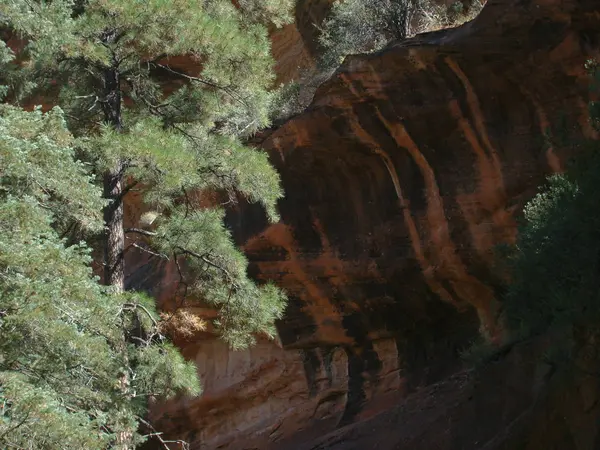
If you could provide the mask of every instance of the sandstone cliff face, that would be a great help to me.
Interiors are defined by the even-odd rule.
[[[299,444],[298,439],[289,439],[282,448],[300,450],[353,450],[372,449],[449,450],[594,450],[599,448],[600,442],[597,423],[600,418],[600,386],[597,374],[600,367],[598,358],[577,356],[577,365],[564,366],[544,363],[540,355],[558,340],[565,340],[565,335],[555,335],[536,339],[514,346],[487,365],[474,372],[464,371],[409,395],[393,408],[372,418],[350,425],[313,442]]]
[[[294,448],[345,425],[365,421],[372,415],[413,397],[416,388],[432,386],[461,369],[460,351],[481,332],[494,341],[503,339],[497,296],[501,275],[494,269],[493,246],[515,239],[515,215],[548,173],[561,170],[575,150],[568,140],[595,136],[587,121],[588,90],[583,64],[599,47],[600,5],[594,0],[490,0],[478,18],[460,28],[418,36],[369,56],[352,57],[317,93],[309,110],[264,136],[263,145],[281,174],[287,197],[280,203],[282,222],[268,226],[260,208],[241,204],[227,216],[235,237],[250,257],[252,274],[259,280],[273,280],[288,291],[291,303],[279,327],[279,342],[263,341],[249,351],[233,352],[208,335],[179,343],[186,358],[196,361],[205,391],[203,396],[154,406],[151,417],[169,435],[188,440],[193,448]],[[403,442],[403,449],[431,448],[458,449],[480,448],[494,436],[492,432],[467,442],[457,439],[436,447],[438,441],[389,439],[375,444],[364,426],[362,446],[345,447],[352,433],[319,448],[393,448]],[[151,285],[164,307],[171,307],[177,277],[173,266],[154,267],[139,260],[130,282]],[[432,405],[439,433],[465,433],[466,408],[451,410],[465,420],[445,423],[450,408]],[[531,396],[509,401],[510,391],[485,406],[485,391],[476,390],[480,413],[511,401],[513,418],[529,407]],[[470,385],[457,375],[447,381],[448,392],[463,395]],[[378,430],[403,427],[403,415],[386,422],[363,422]],[[516,362],[504,371],[519,380]],[[488,378],[488,389],[502,379]]]

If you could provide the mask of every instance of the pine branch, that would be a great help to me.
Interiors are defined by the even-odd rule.
[[[238,286],[233,282],[234,278],[231,275],[228,270],[214,262],[208,259],[206,255],[202,255],[193,251],[186,249],[182,247],[178,246],[177,249],[178,249],[185,254],[187,254],[201,260],[207,264],[223,272],[232,283],[234,287]]]
[[[152,63],[152,64],[169,72],[176,75],[186,79],[190,81],[194,81],[216,89],[221,90],[238,102],[245,106],[249,108],[250,106],[245,100],[233,92],[230,88],[223,86],[217,84],[208,80],[199,77],[191,76],[182,72],[177,71],[166,65],[156,63]]]
[[[156,329],[158,326],[158,322],[146,307],[138,303],[124,303],[122,306],[122,310],[123,310],[127,309],[132,311],[139,308],[140,309],[149,317],[153,324]]]

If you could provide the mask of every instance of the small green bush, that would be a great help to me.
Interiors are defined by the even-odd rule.
[[[414,34],[437,30],[457,26],[475,17],[483,8],[479,0],[473,0],[467,9],[460,0],[449,6],[439,5],[433,0],[343,0],[335,3],[329,16],[323,25],[320,40],[323,51],[320,62],[321,67],[330,69],[339,66],[346,55],[371,52],[379,50],[392,41],[404,39]]]
[[[539,194],[526,205],[524,212],[525,222],[520,231],[517,243],[509,260],[511,271],[511,282],[503,302],[504,311],[508,327],[521,335],[535,334],[553,326],[561,326],[584,321],[597,320],[600,316],[600,212],[598,208],[600,175],[600,155],[594,152],[580,161],[577,168],[564,175],[553,175]]]

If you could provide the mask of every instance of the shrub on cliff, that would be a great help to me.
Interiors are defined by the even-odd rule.
[[[433,0],[345,0],[336,2],[322,28],[320,43],[324,50],[319,63],[324,68],[336,68],[346,55],[371,52],[381,49],[391,41],[404,39],[414,34],[458,25],[475,17],[481,9],[482,5],[479,0],[473,0],[467,9],[459,0],[447,7],[438,4]]]
[[[598,188],[600,184],[600,157],[597,144],[592,142],[565,174],[551,176],[538,195],[529,202],[524,209],[524,221],[519,231],[517,243],[508,255],[511,278],[503,303],[507,325],[522,337],[542,332],[552,327],[566,328],[574,325],[582,327],[600,321],[600,210],[598,206],[600,199]],[[590,108],[592,124],[598,125],[598,103],[592,103]],[[592,66],[592,71],[597,79],[599,72]]]
[[[304,110],[310,103],[318,87],[332,75],[333,71],[337,69],[347,55],[373,52],[381,49],[394,40],[407,38],[415,34],[457,26],[474,18],[481,11],[483,4],[478,0],[458,0],[449,6],[442,5],[435,0],[344,0],[335,2],[326,20],[320,26],[319,44],[320,50],[316,58],[317,62],[316,67],[307,70],[300,76],[295,85],[284,86],[279,92],[275,117],[276,121],[284,120]]]
[[[600,178],[600,156],[593,154],[585,158],[585,164],[580,163],[567,174],[552,176],[536,197],[528,203],[524,210],[524,224],[521,228],[516,246],[510,256],[511,280],[503,304],[508,326],[521,334],[528,335],[540,332],[552,326],[563,326],[588,320],[597,321],[600,317],[600,211],[597,206],[600,199],[597,188]]]

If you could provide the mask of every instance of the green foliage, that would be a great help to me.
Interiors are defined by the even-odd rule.
[[[447,7],[428,0],[343,0],[335,3],[328,18],[324,23],[320,40],[323,51],[320,62],[322,68],[336,68],[347,55],[377,51],[387,45],[390,41],[404,39],[416,32],[425,32],[457,25],[473,18],[481,9],[481,3],[477,0],[473,0],[467,13],[462,2],[458,1]]]
[[[279,177],[263,152],[244,145],[242,140],[269,123],[278,93],[271,88],[274,79],[267,26],[279,26],[290,19],[291,0],[240,0],[236,7],[230,0],[6,0],[0,3],[0,25],[15,31],[28,41],[18,63],[3,71],[2,82],[11,88],[10,98],[20,101],[35,93],[60,106],[45,114],[4,106],[0,110],[0,326],[4,340],[0,344],[0,436],[1,445],[28,448],[130,448],[143,439],[138,429],[149,398],[198,393],[196,370],[166,340],[152,300],[136,292],[124,292],[124,233],[134,232],[144,237],[136,248],[176,262],[186,293],[215,306],[219,314],[214,323],[224,339],[237,349],[252,343],[255,334],[275,335],[274,321],[281,316],[287,297],[273,285],[258,286],[247,277],[247,260],[231,241],[221,208],[200,208],[196,197],[207,191],[225,192],[233,202],[240,196],[263,205],[270,220],[277,220],[276,202],[282,195]],[[125,231],[121,213],[126,193],[139,187],[156,220],[142,221]],[[105,247],[105,280],[113,286],[101,286],[91,271],[91,243],[97,244],[98,233]],[[0,61],[5,67],[13,61],[12,52],[2,43]],[[196,69],[180,63],[183,55]]]
[[[222,311],[216,325],[224,331],[223,336],[234,348],[241,348],[248,344],[248,338],[252,339],[254,334],[263,332],[274,338],[275,333],[274,322],[283,315],[282,293],[270,283],[259,288],[246,277],[247,259],[233,246],[228,232],[223,225],[223,211],[215,209],[201,210],[187,210],[183,207],[174,208],[171,218],[158,226],[155,239],[160,251],[164,253],[190,257],[188,266],[198,274],[190,288],[202,292],[205,301],[218,307]]]
[[[101,226],[100,213],[103,201],[85,165],[74,159],[73,139],[65,128],[61,110],[56,108],[44,115],[39,110],[27,112],[3,104],[0,109],[0,285],[0,447],[5,448],[103,449],[113,445],[118,432],[135,429],[149,396],[167,397],[184,392],[192,394],[199,392],[194,364],[186,363],[158,332],[158,317],[150,308],[148,300],[134,293],[114,295],[99,284],[90,267],[90,249],[83,243],[70,245],[58,234],[66,222],[77,223],[80,228],[93,232]],[[142,328],[142,336],[153,337],[136,345],[124,345],[123,321],[127,329]],[[129,396],[124,395],[119,383],[124,370],[130,373]],[[142,435],[133,435],[132,442],[143,441]]]
[[[567,173],[550,177],[540,193],[529,202],[524,209],[524,222],[520,230],[517,244],[507,256],[511,272],[511,280],[503,303],[507,324],[517,335],[526,336],[542,332],[550,328],[561,330],[584,327],[600,320],[600,258],[600,216],[597,205],[600,198],[597,187],[600,182],[600,159],[597,142],[579,144],[583,150]],[[586,65],[592,76],[591,89],[597,91],[599,87],[600,71],[593,61]],[[597,103],[590,104],[591,121],[593,125],[598,126]]]
[[[448,5],[442,4],[432,1],[423,2],[418,10],[417,17],[417,33],[433,31],[448,28],[457,27],[467,22],[472,20],[480,13],[483,8],[483,3],[479,0],[457,0]]]
[[[81,162],[74,160],[74,139],[65,127],[64,115],[58,106],[45,115],[39,108],[30,113],[6,105],[0,105],[0,165],[3,169],[0,194],[15,190],[36,198],[47,208],[52,211],[56,228],[64,232],[69,224],[76,223],[86,230],[98,232],[102,229],[101,212],[104,203],[99,192],[91,183],[91,176]]]
[[[14,57],[13,53],[7,46],[4,42],[0,40],[0,68],[2,68],[2,73],[0,73],[0,101],[4,98],[8,92],[8,85],[9,81],[7,75],[9,64],[13,61]]]
[[[279,27],[285,24],[292,22],[292,18],[291,14],[295,4],[295,0],[238,0],[239,7],[245,20],[251,22],[270,24]]]
[[[334,3],[331,13],[323,26],[323,31],[320,37],[320,42],[325,50],[321,59],[321,64],[326,67],[337,67],[346,55],[373,51],[381,49],[392,39],[401,39],[407,37],[409,30],[409,23],[414,13],[415,5],[414,0],[377,0],[373,1],[357,0],[347,0]]]
[[[265,22],[273,11],[273,21],[281,24],[290,12],[279,7],[290,7],[290,1],[274,0],[269,2],[245,1],[237,10],[230,1],[160,0],[90,0],[77,16],[73,14],[71,1],[38,2],[23,0],[7,0],[0,5],[0,14],[8,19],[8,24],[30,39],[27,51],[31,59],[28,68],[41,89],[46,89],[51,79],[61,81],[63,100],[62,107],[80,119],[95,120],[102,112],[102,81],[106,70],[117,66],[123,88],[138,107],[159,115],[170,123],[200,123],[211,130],[218,122],[220,131],[238,135],[251,133],[267,125],[271,95],[268,91],[273,81],[272,60],[266,28],[243,15],[245,10]],[[203,67],[193,81],[186,73],[178,75],[170,64],[170,57],[186,54]],[[161,80],[170,75],[173,79],[189,80],[165,99],[161,87]]]
[[[600,313],[600,287],[598,275],[600,264],[598,257],[600,250],[600,216],[595,205],[598,201],[597,186],[600,181],[600,158],[594,152],[567,175],[555,175],[550,178],[547,185],[524,209],[525,224],[521,228],[517,244],[511,257],[511,282],[503,304],[509,328],[523,335],[538,333],[549,327],[559,327],[587,320],[597,320]]]
[[[173,203],[182,195],[182,191],[204,190],[225,191],[231,194],[231,199],[235,200],[235,193],[240,193],[252,202],[262,203],[270,219],[278,220],[276,202],[282,195],[279,176],[270,165],[266,153],[251,148],[242,144],[234,137],[205,132],[200,126],[195,128],[187,136],[173,130],[162,130],[157,118],[151,117],[138,122],[125,133],[119,133],[105,125],[99,135],[83,138],[79,140],[94,160],[96,167],[106,171],[116,160],[125,159],[131,162],[131,168],[125,172],[145,186],[144,193],[146,202],[158,210],[166,211],[173,207]]]
[[[270,220],[277,220],[276,201],[283,196],[279,177],[262,151],[243,145],[243,139],[268,124],[278,95],[272,88],[274,77],[266,25],[278,26],[290,20],[292,0],[244,0],[236,7],[228,0],[92,0],[74,5],[70,0],[41,1],[10,0],[0,3],[0,14],[11,27],[28,38],[29,43],[24,53],[27,62],[21,70],[21,76],[37,84],[36,89],[50,95],[52,80],[60,87],[56,99],[65,112],[70,130],[76,135],[81,158],[91,165],[98,179],[116,167],[124,168],[117,176],[143,187],[146,203],[160,218],[161,232],[147,240],[147,244],[165,253],[165,257],[187,256],[187,267],[195,270],[185,283],[193,287],[188,293],[216,305],[224,317],[216,323],[225,336],[247,336],[236,340],[237,347],[252,342],[249,331],[273,333],[273,319],[281,315],[286,295],[274,288],[263,289],[254,285],[246,275],[247,261],[232,244],[224,226],[204,227],[202,221],[189,223],[200,227],[190,232],[196,242],[202,242],[203,252],[218,260],[227,261],[235,265],[235,283],[226,282],[208,263],[165,243],[177,239],[164,233],[178,230],[182,210],[197,209],[197,204],[190,201],[196,191],[225,191],[234,202],[240,194],[250,201],[263,204]],[[199,68],[199,72],[176,66],[179,55],[184,55]],[[230,318],[236,314],[246,318],[251,310],[260,315],[250,327],[248,317],[241,322]],[[218,210],[197,213],[222,222],[223,216]],[[105,192],[105,196],[115,203],[122,200]],[[263,299],[277,303],[259,307]],[[231,291],[236,301],[229,301],[225,293]],[[227,326],[241,326],[243,330],[228,330]]]
[[[271,117],[274,122],[278,122],[286,120],[297,113],[303,110],[306,105],[301,104],[300,96],[302,91],[302,88],[307,86],[304,79],[303,82],[294,81],[286,84],[282,84],[275,92],[272,109]]]

